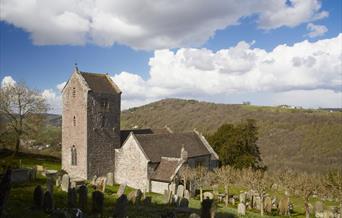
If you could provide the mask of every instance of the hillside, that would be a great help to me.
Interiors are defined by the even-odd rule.
[[[131,128],[135,126],[142,128],[148,127],[155,128],[160,128],[166,125],[175,131],[189,131],[195,128],[204,134],[208,134],[214,131],[221,125],[225,123],[233,123],[238,122],[243,119],[251,118],[257,120],[257,124],[259,128],[259,138],[258,143],[265,163],[271,169],[275,169],[282,166],[286,166],[301,170],[317,171],[325,171],[331,168],[342,167],[342,112],[331,112],[320,110],[286,109],[274,107],[265,107],[246,105],[236,105],[218,104],[189,100],[167,99],[143,106],[126,110],[122,112],[121,122],[122,128]]]

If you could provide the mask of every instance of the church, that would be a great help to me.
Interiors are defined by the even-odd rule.
[[[115,183],[124,183],[133,188],[160,193],[167,189],[170,184],[174,182],[181,167],[187,165],[191,167],[202,166],[211,169],[217,167],[219,158],[215,152],[203,136],[197,131],[177,133],[167,127],[159,129],[142,129],[120,130],[121,93],[120,89],[107,74],[80,72],[77,66],[62,91],[63,110],[62,119],[62,168],[73,178],[90,179],[96,176],[103,176],[110,172],[114,174]]]

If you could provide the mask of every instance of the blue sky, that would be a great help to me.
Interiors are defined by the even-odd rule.
[[[54,108],[52,112],[60,113],[60,95],[56,86],[66,81],[72,72],[76,62],[81,70],[92,72],[109,72],[123,91],[123,108],[137,106],[167,97],[191,98],[222,103],[240,103],[247,100],[258,105],[269,105],[288,104],[309,107],[342,107],[341,83],[342,79],[341,69],[342,45],[341,39],[342,1],[336,0],[311,0],[295,1],[275,0],[267,2],[263,0],[253,1],[219,1],[213,5],[208,1],[185,1],[171,7],[164,1],[156,3],[132,0],[125,3],[109,3],[105,0],[99,5],[82,5],[77,8],[77,1],[62,1],[58,3],[47,4],[40,0],[33,5],[16,0],[5,0],[1,2],[0,29],[0,81],[9,76],[16,81],[24,81],[31,87],[40,89]],[[271,73],[280,69],[282,57],[294,65],[283,72]],[[262,65],[265,61],[280,63],[272,68]],[[330,54],[329,58],[317,56],[319,52]],[[321,67],[334,61],[334,65],[327,69]],[[326,96],[324,100],[319,100],[317,95]],[[96,13],[90,10],[93,6],[98,9]],[[145,9],[138,12],[137,8]],[[290,74],[285,79],[284,74]],[[186,8],[193,6],[191,10]]]

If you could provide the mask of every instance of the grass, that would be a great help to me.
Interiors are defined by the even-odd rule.
[[[14,184],[11,189],[10,195],[5,207],[5,217],[16,217],[35,218],[48,217],[50,216],[41,211],[32,209],[33,201],[33,191],[36,186],[41,185],[45,191],[46,189],[46,178],[40,175],[35,181],[21,184]],[[146,193],[146,196],[152,196],[152,203],[149,205],[130,205],[128,211],[128,217],[144,218],[147,217],[156,218],[167,211],[172,210],[171,206],[163,204],[163,195],[152,193]],[[43,165],[49,169],[60,169],[60,162],[55,159],[48,157],[39,157],[30,155],[21,154],[17,157],[13,157],[9,156],[5,157],[0,155],[1,161],[6,161],[19,162],[20,159],[23,167],[32,167],[37,164]],[[105,192],[105,201],[103,217],[111,217],[112,215],[114,206],[117,199],[116,195],[119,185],[115,185],[113,186],[107,186]],[[67,193],[58,188],[55,187],[53,195],[56,208],[67,208]],[[237,217],[237,211],[236,206],[225,207],[222,202],[217,205],[217,217]],[[291,198],[291,202],[295,204],[293,217],[304,217],[303,201],[299,198]],[[200,214],[200,203],[198,196],[193,199],[191,199],[189,205],[196,213]],[[90,212],[91,205],[91,194],[93,190],[90,185],[88,188],[88,206],[87,217],[97,217]],[[230,194],[238,195],[243,188],[234,186],[229,188]],[[247,211],[247,215],[244,217],[260,217],[259,212],[254,210],[255,211]],[[281,194],[274,191],[269,193],[273,196],[281,197]],[[124,192],[128,195],[133,189],[128,186]],[[328,206],[335,206],[336,202],[323,202]],[[314,203],[317,199],[312,198],[311,202],[314,206]],[[177,217],[188,217],[188,215],[177,215]],[[220,186],[220,191],[224,191],[223,190]],[[266,215],[263,217],[271,217]]]

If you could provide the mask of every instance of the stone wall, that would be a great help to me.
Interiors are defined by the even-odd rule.
[[[131,134],[122,148],[115,150],[115,172],[114,174],[115,178],[115,182],[120,184],[125,183],[129,186],[138,189],[149,191],[149,187],[148,170],[148,160],[134,138]]]
[[[67,85],[63,91],[63,103],[62,126],[62,168],[66,171],[73,177],[87,178],[87,118],[87,97],[88,89],[82,81],[77,73],[73,73]],[[73,145],[75,145],[77,156],[77,165],[71,165],[71,149]],[[75,125],[74,127],[74,116],[75,118]]]
[[[157,193],[164,194],[164,190],[168,190],[169,183],[157,181],[151,181],[151,192]]]
[[[94,175],[103,176],[110,172],[114,172],[114,167],[115,163],[114,159],[115,155],[115,149],[120,147],[120,110],[121,94],[102,94],[90,92],[89,91],[87,112],[88,118],[88,178],[92,178]],[[108,105],[105,109],[102,105],[102,101],[107,101]]]

